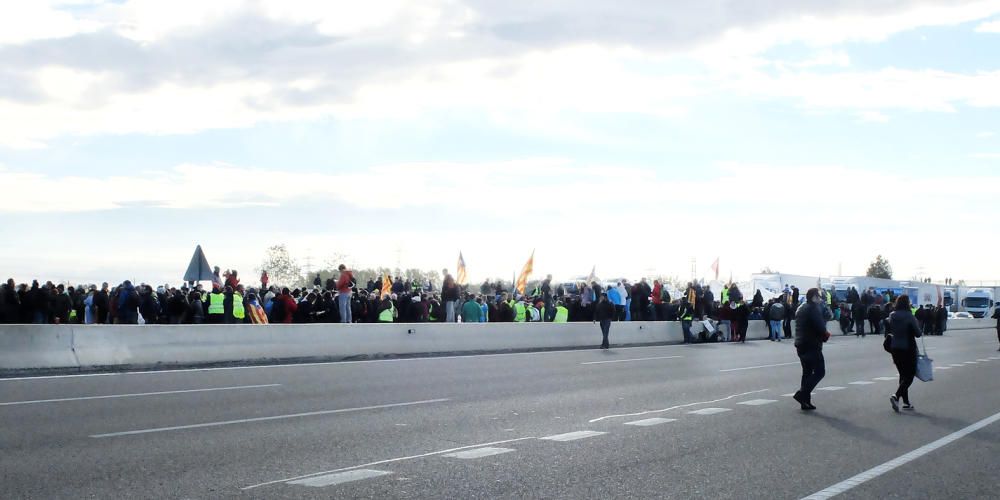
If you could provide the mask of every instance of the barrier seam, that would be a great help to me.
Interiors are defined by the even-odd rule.
[[[70,345],[71,351],[73,355],[76,366],[78,370],[82,369],[76,350],[75,338],[75,334],[76,330],[74,326],[70,326],[70,332],[71,338]]]

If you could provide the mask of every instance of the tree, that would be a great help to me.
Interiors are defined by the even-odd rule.
[[[892,269],[888,260],[879,255],[870,265],[865,276],[875,278],[892,279]]]
[[[266,250],[265,257],[257,271],[267,271],[272,284],[279,286],[294,286],[302,280],[302,272],[301,268],[296,261],[292,258],[285,245],[275,245],[270,247]]]

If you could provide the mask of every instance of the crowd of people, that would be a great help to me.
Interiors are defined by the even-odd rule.
[[[773,342],[791,338],[793,317],[800,302],[799,289],[790,286],[779,296],[765,301],[759,289],[748,302],[735,284],[724,285],[717,298],[712,288],[693,281],[674,298],[665,283],[648,280],[578,283],[571,287],[554,285],[550,274],[523,294],[507,283],[484,281],[477,292],[459,284],[446,269],[440,291],[430,282],[417,282],[398,277],[373,278],[361,286],[350,271],[341,264],[338,277],[323,281],[317,273],[311,287],[291,288],[272,285],[266,271],[260,276],[259,285],[242,283],[238,272],[215,268],[210,288],[191,282],[178,287],[137,284],[72,286],[34,281],[30,286],[9,280],[0,288],[0,322],[47,324],[179,324],[356,323],[495,322],[681,321],[685,342],[710,341],[745,341],[750,321],[761,320],[768,324]],[[851,288],[843,305],[823,291],[834,320],[840,321],[842,333],[864,335],[866,320],[872,333],[881,333],[894,297],[869,290],[861,293]],[[945,331],[947,314],[944,308],[926,307],[914,311],[923,332],[938,335]],[[692,331],[696,322],[706,326],[696,334]],[[599,312],[598,304],[606,300],[608,309]]]

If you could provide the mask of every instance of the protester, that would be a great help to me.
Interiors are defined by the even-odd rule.
[[[601,293],[595,306],[594,311],[594,322],[599,322],[602,334],[602,339],[601,349],[609,349],[609,333],[612,319],[616,319],[617,313],[616,308],[609,300],[608,293]]]
[[[998,343],[1000,343],[1000,306],[997,306],[992,316],[992,318],[997,320],[996,329],[997,331]],[[998,347],[998,351],[1000,351],[1000,347]]]
[[[893,362],[899,374],[899,385],[895,393],[890,396],[890,403],[893,410],[899,412],[899,399],[903,400],[903,409],[914,410],[909,398],[909,388],[912,384],[916,373],[918,351],[916,339],[922,336],[920,327],[912,312],[909,296],[904,294],[897,298],[895,308],[889,317],[890,333],[885,334],[891,336],[890,349]]]
[[[802,376],[800,388],[792,397],[801,404],[801,410],[816,410],[811,401],[811,392],[825,376],[825,362],[821,346],[829,339],[823,309],[827,308],[817,288],[807,290],[806,301],[797,311],[795,317],[795,345],[802,369]]]

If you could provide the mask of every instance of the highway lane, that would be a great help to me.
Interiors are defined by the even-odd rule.
[[[937,366],[962,365],[938,372],[939,380],[913,388],[917,414],[892,415],[886,400],[895,382],[874,379],[895,374],[878,338],[835,337],[827,348],[828,376],[821,386],[845,388],[817,394],[818,414],[804,416],[786,394],[795,390],[799,371],[790,342],[656,347],[401,360],[0,381],[0,403],[165,392],[163,394],[0,406],[4,498],[71,496],[120,497],[428,497],[484,496],[529,497],[687,497],[705,494],[720,497],[798,498],[821,490],[1000,411],[996,377],[1000,366],[991,330],[928,339],[927,345]],[[972,485],[996,484],[982,457],[997,456],[996,425],[992,425],[864,485],[888,493],[914,477],[906,472],[939,455],[956,454],[948,464],[978,479]],[[296,480],[329,483],[365,475],[364,469],[382,475],[323,487],[285,483]],[[537,439],[579,431],[603,433],[566,442]],[[944,492],[954,487],[945,476],[935,483]],[[478,458],[443,456],[473,450]],[[482,452],[470,445],[501,442]],[[319,474],[341,468],[351,476]],[[712,414],[690,414],[708,408],[726,410]],[[104,435],[160,429],[142,434]],[[969,455],[954,451],[969,445]],[[631,424],[654,418],[671,420]]]

